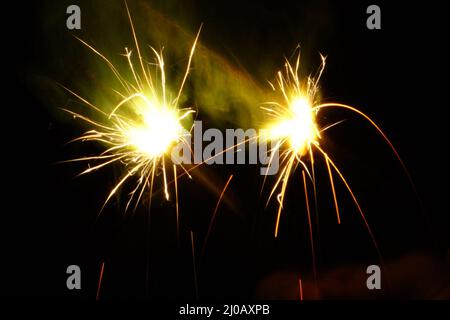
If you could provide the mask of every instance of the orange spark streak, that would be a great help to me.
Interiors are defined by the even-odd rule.
[[[333,167],[340,177],[342,182],[343,182],[350,194],[360,214],[371,238],[379,256],[381,261],[383,261],[380,250],[373,233],[371,229],[364,213],[357,199],[345,178],[333,161],[327,155],[322,148],[321,148],[316,144],[314,144],[317,149],[327,158],[329,162]]]
[[[383,138],[389,146],[393,152],[400,163],[408,179],[416,194],[418,194],[415,185],[411,176],[405,164],[393,144],[381,128],[367,115],[361,111],[351,106],[343,104],[337,103],[327,103],[316,106],[312,109],[319,110],[325,108],[332,107],[336,107],[350,110],[360,115],[368,121],[378,132]]]
[[[336,211],[338,224],[340,224],[341,223],[339,209],[337,198],[335,190],[333,177],[331,169],[329,163],[329,158],[325,153],[325,158],[329,174],[331,187],[333,195],[334,202]]]
[[[178,195],[177,175],[177,172],[176,165],[173,165],[174,175],[174,180],[175,198],[176,216],[176,224],[177,240],[178,245],[179,243],[180,233],[179,214]]]
[[[302,281],[300,277],[298,278],[299,290],[299,295],[300,301],[303,301],[303,294]]]
[[[280,194],[281,196],[279,200],[279,205],[275,229],[275,239],[278,235],[279,223],[280,222],[281,212],[283,207],[282,205],[284,200],[285,192],[287,187],[287,183],[292,169],[294,161],[296,158],[294,154],[290,159],[286,170],[284,176],[281,192]]]
[[[103,277],[104,269],[104,264],[106,263],[102,262],[100,274],[98,284],[96,296],[96,301],[99,301],[100,293],[101,286]]]
[[[308,223],[309,227],[310,239],[311,249],[312,259],[313,269],[314,279],[317,280],[317,275],[316,260],[314,243],[313,234],[312,223],[309,204],[307,188],[305,172],[306,171],[302,170],[303,181],[305,194],[305,198],[307,211]]]
[[[212,228],[218,209],[222,199],[233,177],[231,174],[223,189],[220,195],[217,203],[214,210],[208,229],[204,242],[202,250],[202,256],[203,256],[205,251],[207,242],[209,238]]]

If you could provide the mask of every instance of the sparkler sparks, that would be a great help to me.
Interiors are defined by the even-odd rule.
[[[281,184],[281,190],[277,196],[279,204],[275,229],[275,237],[277,237],[286,188],[293,169],[300,163],[311,178],[313,178],[313,158],[312,145],[318,145],[321,137],[321,132],[316,121],[318,110],[313,107],[317,104],[318,85],[321,75],[325,67],[325,57],[321,55],[322,61],[322,65],[316,78],[308,77],[305,82],[301,81],[299,76],[300,58],[300,54],[298,54],[294,67],[286,59],[285,72],[279,71],[277,74],[277,87],[270,83],[273,90],[280,93],[284,101],[281,103],[272,101],[265,103],[262,108],[272,119],[266,130],[266,139],[277,141],[273,149],[281,151],[280,156],[280,166],[281,170],[267,200],[270,200]],[[309,153],[311,162],[311,168],[310,170],[304,160],[306,153]]]
[[[300,51],[293,66],[286,58],[285,70],[277,72],[277,81],[276,86],[271,84],[273,90],[280,95],[282,102],[267,102],[262,107],[272,119],[267,127],[265,139],[276,141],[273,150],[280,151],[280,172],[270,192],[267,202],[277,193],[278,207],[275,228],[275,237],[278,236],[280,220],[288,182],[297,167],[302,167],[302,171],[308,218],[314,273],[315,271],[315,251],[313,241],[313,230],[311,224],[310,209],[306,179],[306,174],[313,186],[316,202],[315,156],[316,152],[323,157],[327,167],[330,180],[330,184],[338,223],[342,223],[335,188],[334,175],[337,175],[349,193],[361,216],[379,254],[379,248],[363,211],[355,195],[345,177],[326,151],[321,146],[322,132],[340,123],[335,123],[322,128],[316,121],[319,112],[327,108],[342,108],[356,113],[364,118],[378,131],[397,157],[411,182],[410,177],[402,160],[391,142],[377,124],[368,116],[354,107],[338,103],[321,103],[319,97],[319,81],[325,66],[326,58],[321,55],[321,66],[316,76],[309,76],[302,80],[299,75],[300,61]]]
[[[125,2],[135,47],[131,50],[126,47],[123,55],[127,62],[130,73],[126,78],[107,57],[82,39],[77,39],[105,62],[120,85],[120,90],[114,91],[117,96],[117,102],[108,106],[97,106],[71,90],[67,90],[98,114],[99,118],[92,118],[82,113],[78,113],[68,109],[63,110],[91,125],[91,129],[72,141],[91,141],[99,143],[104,146],[104,150],[97,155],[70,160],[71,162],[84,161],[89,163],[89,167],[80,174],[88,174],[113,164],[121,164],[124,172],[106,198],[101,210],[130,179],[135,182],[129,195],[125,211],[132,205],[136,209],[147,189],[151,203],[155,177],[162,177],[162,184],[165,198],[170,199],[169,181],[173,181],[176,216],[177,239],[179,240],[180,224],[179,217],[177,171],[179,166],[189,176],[189,172],[211,159],[250,141],[259,138],[276,142],[271,156],[280,154],[280,171],[271,190],[267,202],[276,196],[278,203],[275,228],[275,238],[278,234],[285,197],[289,182],[297,167],[301,167],[312,255],[314,278],[317,279],[313,230],[311,212],[313,207],[309,200],[308,182],[312,183],[316,210],[317,206],[315,168],[315,160],[316,154],[323,157],[328,172],[337,221],[341,224],[341,216],[335,188],[335,182],[343,184],[352,198],[379,253],[378,246],[364,213],[355,195],[346,179],[334,161],[321,145],[322,133],[340,122],[323,127],[317,121],[319,112],[328,108],[342,108],[356,113],[364,118],[382,135],[404,167],[403,163],[392,144],[374,121],[356,108],[338,103],[321,103],[319,96],[319,82],[325,67],[325,57],[321,55],[322,62],[317,74],[303,79],[299,76],[300,62],[300,52],[294,64],[286,60],[285,69],[278,72],[275,85],[271,84],[273,91],[279,96],[279,100],[265,103],[262,107],[271,118],[265,130],[266,134],[246,140],[219,152],[188,170],[180,164],[169,164],[168,158],[175,144],[183,143],[190,150],[190,132],[193,127],[185,124],[194,110],[181,107],[180,98],[186,81],[201,29],[197,33],[190,51],[186,69],[176,94],[172,96],[166,83],[165,63],[162,53],[150,47],[154,62],[147,61],[142,54],[128,7]],[[233,176],[232,174],[223,189],[213,213],[201,252],[202,257],[221,200]],[[198,287],[194,235],[191,230],[191,243],[196,297],[198,295]],[[97,300],[99,295],[104,265],[102,269],[97,291]],[[299,277],[300,299],[303,299],[303,285]],[[271,167],[273,158],[267,166]],[[147,286],[149,268],[147,267]]]
[[[173,171],[173,180],[177,179],[177,167],[173,163],[173,170],[167,170],[167,159],[174,145],[178,143],[187,143],[191,128],[184,128],[183,122],[194,110],[187,108],[180,108],[179,104],[180,97],[189,72],[190,66],[201,29],[198,31],[190,52],[186,70],[177,94],[174,98],[170,95],[166,86],[165,66],[162,52],[157,52],[154,48],[150,47],[154,56],[155,63],[147,62],[142,55],[129,9],[125,2],[134,42],[139,67],[135,69],[132,51],[125,47],[125,54],[132,77],[128,79],[124,77],[107,57],[83,40],[78,39],[105,62],[121,85],[121,90],[115,92],[119,97],[119,102],[107,113],[104,108],[96,106],[71,90],[67,90],[98,113],[102,120],[98,121],[79,113],[64,109],[75,117],[84,120],[93,128],[72,141],[93,141],[101,143],[107,148],[99,155],[74,159],[68,161],[86,161],[95,163],[80,174],[87,174],[114,163],[121,163],[125,169],[125,172],[110,192],[103,205],[102,209],[116,192],[132,177],[136,177],[136,185],[130,194],[126,207],[126,211],[134,200],[134,210],[140,201],[145,190],[149,189],[150,201],[152,196],[154,177],[162,173],[165,198],[169,201],[168,174]],[[155,67],[155,71],[151,72],[151,66]]]

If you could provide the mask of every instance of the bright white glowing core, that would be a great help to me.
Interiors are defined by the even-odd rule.
[[[150,157],[154,157],[161,156],[169,150],[171,145],[178,141],[183,128],[179,121],[178,114],[173,110],[166,108],[158,108],[152,107],[146,109],[142,116],[143,123],[142,126],[131,128],[128,133],[128,139],[130,144],[140,152],[144,153]]]
[[[299,97],[294,99],[289,106],[289,110],[285,116],[277,123],[270,128],[270,137],[277,139],[288,139],[290,145],[297,153],[302,154],[306,151],[309,144],[317,139],[318,135],[317,127],[315,119],[315,114],[308,99],[304,97]]]

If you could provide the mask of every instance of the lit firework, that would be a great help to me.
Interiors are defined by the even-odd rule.
[[[147,189],[151,198],[153,191],[153,184],[155,176],[162,175],[165,198],[169,200],[168,179],[169,175],[173,176],[175,191],[177,214],[178,219],[177,170],[177,165],[167,163],[172,149],[177,143],[187,143],[191,128],[184,128],[182,123],[184,119],[194,112],[191,108],[179,108],[180,97],[189,72],[190,66],[200,31],[195,39],[190,52],[186,70],[176,96],[171,97],[166,88],[166,78],[162,53],[150,47],[154,56],[154,63],[147,62],[142,55],[128,7],[126,6],[137,55],[137,67],[133,62],[132,50],[125,48],[125,57],[128,63],[131,76],[128,80],[123,76],[108,58],[84,41],[79,39],[86,46],[103,59],[121,85],[121,90],[115,92],[118,96],[118,103],[110,107],[111,112],[106,112],[72,91],[67,89],[85,104],[97,112],[101,120],[95,120],[87,116],[65,109],[70,114],[87,122],[93,128],[72,141],[93,141],[98,142],[105,146],[105,150],[100,154],[90,157],[83,157],[69,161],[88,161],[90,166],[80,174],[87,174],[114,163],[122,163],[125,172],[107,196],[103,208],[111,198],[130,178],[135,177],[136,184],[130,193],[126,209],[134,202],[135,209]],[[156,70],[151,72],[151,67]]]
[[[279,205],[277,213],[275,228],[275,237],[277,237],[284,200],[289,179],[299,165],[302,169],[302,173],[313,258],[314,261],[314,249],[311,218],[307,182],[307,176],[312,183],[314,191],[314,195],[316,199],[316,185],[314,169],[314,158],[317,153],[323,157],[327,168],[338,224],[341,221],[339,207],[335,189],[335,175],[343,183],[353,200],[364,222],[378,252],[378,247],[360,204],[346,179],[336,164],[321,146],[322,132],[341,122],[338,122],[321,128],[316,120],[322,110],[328,108],[342,108],[356,113],[368,121],[381,135],[391,148],[410,178],[401,159],[392,144],[377,124],[364,113],[353,107],[338,103],[321,103],[319,97],[319,81],[325,66],[325,57],[321,55],[321,66],[316,76],[309,76],[304,79],[299,78],[300,54],[299,52],[294,65],[286,59],[285,70],[278,72],[275,85],[271,84],[272,88],[280,97],[281,102],[266,102],[262,108],[271,118],[271,122],[267,125],[265,138],[276,142],[272,151],[280,151],[280,170],[269,196],[268,201],[276,194]]]

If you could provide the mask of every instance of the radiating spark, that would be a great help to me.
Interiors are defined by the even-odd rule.
[[[182,121],[195,111],[189,108],[181,108],[179,104],[181,94],[189,72],[192,59],[201,29],[198,32],[191,48],[186,70],[176,96],[172,98],[166,86],[165,66],[162,52],[158,52],[150,46],[155,63],[148,62],[144,57],[138,41],[130,12],[125,1],[138,62],[136,69],[133,63],[132,50],[125,48],[124,56],[127,60],[131,76],[128,80],[107,57],[83,40],[78,38],[87,47],[105,62],[121,85],[121,90],[114,91],[121,99],[113,106],[96,106],[71,90],[67,90],[99,114],[100,120],[95,120],[85,115],[77,113],[67,109],[65,111],[89,124],[93,128],[72,141],[92,141],[101,143],[105,148],[103,152],[95,156],[78,158],[68,161],[89,161],[89,167],[80,174],[92,173],[103,167],[118,163],[124,167],[124,173],[109,193],[103,205],[102,209],[126,182],[132,178],[137,181],[130,194],[125,210],[134,202],[134,211],[140,202],[145,190],[149,190],[151,200],[153,182],[155,175],[162,176],[165,198],[169,200],[167,163],[173,146],[179,143],[188,144],[188,137],[192,128],[184,128]],[[177,180],[177,171],[174,166],[173,179]],[[178,204],[176,204],[177,212],[177,233],[179,229],[178,222]],[[156,66],[155,71],[150,72],[150,66]],[[176,201],[178,201],[178,194],[176,189]]]

